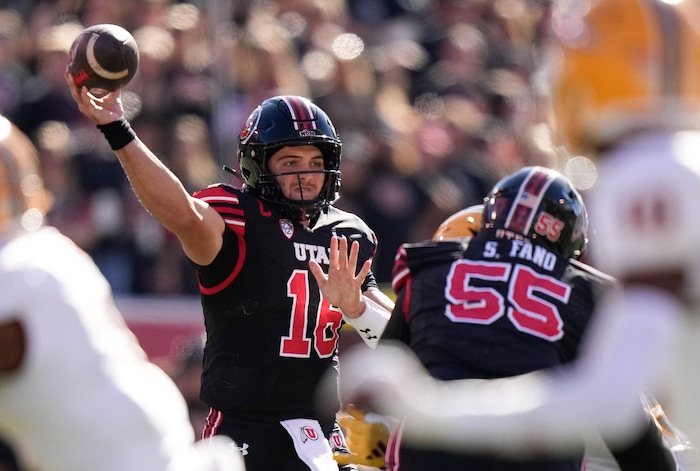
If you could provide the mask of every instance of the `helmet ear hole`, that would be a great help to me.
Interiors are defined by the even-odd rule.
[[[256,187],[260,177],[261,171],[257,163],[251,159],[244,156],[240,156],[239,160],[239,164],[244,181],[247,185],[254,188]]]

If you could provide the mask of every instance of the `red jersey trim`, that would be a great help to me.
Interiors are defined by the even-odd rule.
[[[220,283],[211,287],[206,287],[199,281],[199,288],[201,293],[205,295],[213,295],[220,292],[232,283],[241,272],[246,257],[245,226],[244,211],[232,205],[239,205],[239,199],[236,195],[232,195],[219,187],[212,187],[195,194],[195,196],[211,205],[221,216],[229,228],[233,231],[236,236],[238,247],[238,257],[231,273]],[[213,194],[201,195],[205,191],[215,193]]]

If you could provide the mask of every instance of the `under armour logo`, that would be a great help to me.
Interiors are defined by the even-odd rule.
[[[249,446],[248,444],[244,442],[241,447],[239,447],[232,443],[230,445],[232,448],[240,452],[242,456],[246,456],[248,453],[247,449],[248,451]]]
[[[361,329],[360,332],[364,334],[365,334],[366,339],[370,340],[372,339],[376,339],[377,337],[376,335],[372,335],[371,333],[371,329],[369,328],[365,329]]]

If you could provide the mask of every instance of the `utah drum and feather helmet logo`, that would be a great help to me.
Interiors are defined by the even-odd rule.
[[[262,108],[258,107],[250,114],[243,126],[240,133],[240,141],[244,144],[248,142],[257,129],[260,120],[261,114],[261,109]]]

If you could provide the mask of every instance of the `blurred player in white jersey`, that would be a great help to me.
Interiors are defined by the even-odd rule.
[[[351,356],[345,358],[344,395],[370,400],[378,412],[408,417],[404,436],[448,449],[488,448],[513,453],[565,450],[583,436],[594,436],[600,429],[611,441],[628,442],[635,437],[643,420],[638,408],[640,391],[649,391],[660,401],[693,445],[700,442],[700,373],[696,367],[700,354],[700,210],[700,4],[692,0],[594,0],[590,2],[570,1],[558,4],[553,19],[559,62],[554,65],[552,96],[557,133],[572,154],[589,156],[597,167],[598,178],[588,198],[592,229],[590,263],[619,279],[622,288],[603,301],[585,340],[579,361],[571,369],[492,382],[465,381],[442,384],[428,379],[415,361],[397,349],[378,349],[371,369],[366,358],[356,364]],[[680,465],[686,469],[700,469],[682,436],[673,438],[683,452]],[[383,375],[391,365],[392,375]]]
[[[89,256],[54,228],[42,224],[50,205],[50,196],[43,187],[36,151],[29,139],[4,117],[0,116],[0,434],[15,446],[28,467],[40,471],[117,471],[138,470],[161,471],[243,471],[243,461],[233,442],[219,437],[215,440],[196,442],[184,399],[171,379],[160,369],[150,362],[114,305],[109,285]]]

